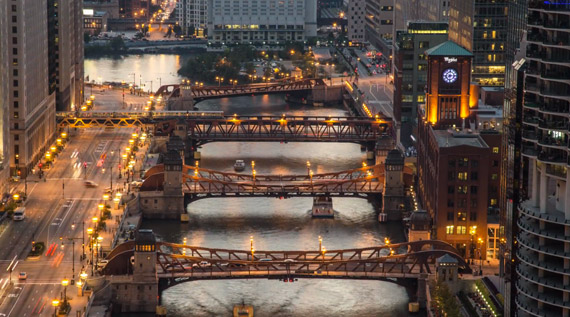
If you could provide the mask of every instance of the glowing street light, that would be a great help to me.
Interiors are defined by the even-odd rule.
[[[320,236],[318,236],[319,242],[319,251],[322,251],[322,237]]]

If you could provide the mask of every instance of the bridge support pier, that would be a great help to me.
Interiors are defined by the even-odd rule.
[[[426,273],[421,273],[417,283],[418,286],[417,291],[417,301],[422,309],[426,308],[427,296],[427,284],[428,274]]]

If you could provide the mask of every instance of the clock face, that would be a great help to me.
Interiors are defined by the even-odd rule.
[[[450,68],[443,71],[442,77],[445,82],[450,84],[455,82],[457,79],[458,75],[455,69]]]

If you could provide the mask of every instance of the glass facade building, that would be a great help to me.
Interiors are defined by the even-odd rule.
[[[472,80],[482,86],[504,86],[505,65],[504,53],[507,36],[507,21],[509,16],[507,9],[508,0],[497,0],[493,1],[481,0],[463,0],[459,1],[451,1],[449,13],[449,39],[460,45],[473,53],[474,57],[472,65]]]

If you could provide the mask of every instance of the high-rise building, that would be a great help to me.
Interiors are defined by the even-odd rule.
[[[568,137],[570,102],[570,5],[566,2],[528,1],[528,31],[526,39],[526,71],[524,85],[524,101],[522,105],[522,183],[528,180],[528,188],[521,190],[521,201],[517,208],[515,232],[516,254],[514,261],[516,274],[514,284],[516,292],[509,295],[515,296],[515,306],[511,306],[511,316],[516,308],[520,316],[570,316],[570,200],[569,143]]]
[[[49,76],[50,80],[50,93],[53,88],[56,93],[56,111],[72,111],[83,103],[83,65],[84,45],[83,34],[83,13],[81,1],[77,0],[48,0],[48,4],[53,8],[55,15],[48,18],[48,35],[49,39],[48,50],[50,70]]]
[[[273,43],[277,44],[289,41],[304,41],[308,38],[316,36],[317,32],[316,0],[294,0],[290,1],[268,0],[251,1],[245,0],[208,0],[208,27],[207,31],[209,41],[213,43],[253,43],[266,44]]]
[[[522,43],[527,29],[527,0],[509,1],[508,10],[509,14],[505,52],[505,95],[503,109],[503,138],[501,175],[500,190],[500,253],[500,271],[501,283],[500,291],[504,297],[504,316],[510,316],[516,306],[514,299],[516,292],[516,273],[514,259],[515,248],[514,237],[518,232],[516,223],[518,219],[518,205],[521,198],[528,188],[527,179],[521,175],[528,175],[528,164],[522,165],[521,149],[523,100],[525,59],[526,44]]]
[[[9,105],[8,110],[10,134],[10,169],[12,175],[24,177],[43,156],[46,147],[53,138],[56,131],[55,112],[57,103],[61,110],[70,110],[75,105],[80,105],[82,98],[83,60],[82,3],[78,0],[24,0],[20,1],[8,1],[8,60],[7,64]]]
[[[365,0],[349,0],[348,5],[346,16],[347,16],[347,33],[349,41],[353,43],[361,43],[365,41]]]
[[[465,257],[482,261],[487,258],[487,214],[489,205],[497,202],[490,193],[497,190],[499,183],[500,148],[501,136],[493,127],[482,125],[480,130],[477,118],[477,105],[470,105],[470,87],[471,53],[451,41],[447,41],[426,51],[428,61],[426,101],[418,110],[418,188],[420,201],[433,220],[435,229],[431,237],[451,243]]]
[[[208,0],[179,0],[176,5],[176,10],[178,23],[186,35],[205,36],[204,32],[207,27],[207,22],[208,12],[207,8],[208,4]]]
[[[472,80],[482,86],[504,86],[504,80],[505,66],[504,59],[504,49],[507,36],[507,21],[509,16],[507,10],[507,0],[497,0],[493,1],[481,0],[451,0],[449,12],[449,39],[453,41],[473,53],[474,56],[472,66]]]
[[[393,29],[394,19],[394,0],[366,0],[366,7],[365,11],[366,17],[366,28],[365,32],[366,39],[382,52],[384,55],[389,56],[392,52]]]
[[[8,116],[9,102],[8,70],[7,68],[9,64],[8,53],[8,15],[8,2],[3,0],[0,4],[0,194],[8,192],[8,184],[9,170],[8,166],[9,150],[9,135],[10,137]]]
[[[448,37],[448,24],[445,22],[409,22],[407,30],[403,31],[398,31],[394,45],[394,52],[393,56],[394,66],[393,70],[394,76],[394,112],[395,120],[402,123],[409,122],[415,123],[417,118],[417,108],[418,104],[425,103],[425,91],[427,80],[427,58],[425,51],[446,41]]]

